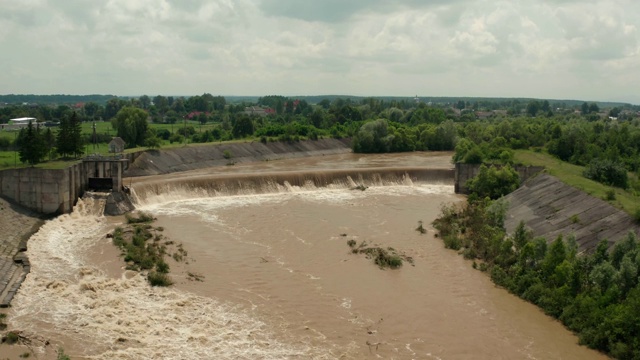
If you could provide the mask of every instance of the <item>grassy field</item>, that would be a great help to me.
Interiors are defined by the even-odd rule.
[[[20,163],[19,156],[15,151],[0,151],[0,170],[14,168],[23,168],[28,166]],[[43,168],[54,169],[63,168],[72,164],[80,160],[66,160],[55,159],[36,165],[37,168]],[[109,155],[108,148],[106,143],[88,144],[85,147],[85,154],[96,154]],[[96,133],[101,134],[107,134],[111,136],[116,136],[116,132],[112,127],[111,122],[96,122]],[[150,127],[158,130],[165,129],[173,133],[185,125],[184,122],[173,124],[150,124]],[[203,125],[195,121],[187,121],[186,126],[193,126],[197,132],[208,130],[213,128],[218,125],[210,123]],[[8,138],[12,143],[17,135],[17,131],[0,131],[0,138]],[[86,122],[82,124],[82,130],[83,134],[93,134],[93,122]],[[170,144],[168,141],[163,141],[162,148],[172,148],[186,145],[179,143]],[[139,147],[125,150],[126,154],[127,153],[143,150],[146,148]],[[189,144],[189,146],[195,146],[201,144]]]
[[[606,200],[614,206],[634,216],[640,208],[640,196],[635,195],[630,191],[626,191],[622,189],[608,186],[588,179],[583,176],[584,167],[571,164],[562,161],[546,153],[527,150],[517,150],[515,153],[515,161],[527,165],[544,166],[549,174],[555,176],[565,183],[581,190],[593,196]],[[616,195],[614,200],[610,200],[612,193]],[[630,179],[635,177],[630,174]]]

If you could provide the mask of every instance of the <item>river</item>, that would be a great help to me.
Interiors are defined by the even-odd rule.
[[[577,344],[577,337],[535,307],[493,285],[487,275],[471,268],[471,263],[444,247],[429,224],[438,214],[442,204],[465,200],[453,192],[452,182],[448,175],[450,156],[416,153],[409,155],[343,155],[275,161],[128,180],[136,194],[138,209],[154,214],[165,238],[181,244],[188,254],[183,262],[170,261],[173,288],[150,288],[139,274],[125,270],[116,250],[106,236],[123,219],[100,216],[101,204],[82,200],[72,214],[49,221],[28,241],[32,270],[15,299],[10,315],[12,326],[61,344],[73,358],[117,359],[602,359],[606,357]],[[348,240],[395,250],[413,259],[397,270],[381,269],[364,255],[351,253]],[[421,220],[427,229],[426,235],[414,230]],[[368,187],[363,191],[354,188],[359,184]]]

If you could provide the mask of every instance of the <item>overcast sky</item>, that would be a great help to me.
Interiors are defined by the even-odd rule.
[[[539,98],[624,101],[640,105],[640,1],[632,0],[278,0],[0,0],[0,94],[41,94],[194,95],[206,92],[216,95],[298,95],[347,94],[351,95],[531,97]]]

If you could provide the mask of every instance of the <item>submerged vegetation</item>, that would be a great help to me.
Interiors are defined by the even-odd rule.
[[[359,244],[353,239],[349,240],[346,244],[350,247],[353,254],[365,254],[368,259],[372,259],[375,264],[382,269],[386,268],[395,269],[400,268],[403,264],[403,260],[413,264],[413,259],[403,254],[398,253],[394,248],[388,247],[386,249],[378,246],[370,246],[364,241]]]
[[[580,343],[604,352],[618,359],[640,359],[640,288],[639,280],[640,260],[640,243],[632,232],[609,251],[607,241],[602,241],[592,254],[579,254],[575,238],[571,236],[560,236],[549,244],[544,238],[534,238],[522,222],[511,236],[507,236],[504,227],[505,205],[501,200],[493,201],[470,196],[466,205],[444,205],[440,216],[433,224],[447,248],[457,250],[467,258],[474,260],[473,267],[489,273],[492,280],[512,293],[540,307],[548,314],[562,321],[564,325],[579,335]]]
[[[168,275],[170,268],[164,257],[168,255],[168,246],[174,245],[173,241],[163,241],[163,236],[159,233],[164,230],[160,227],[154,227],[150,224],[155,220],[150,214],[144,213],[139,213],[136,215],[127,214],[126,217],[128,226],[126,228],[118,227],[112,233],[113,243],[121,249],[124,260],[127,264],[127,269],[138,271],[146,271],[149,283],[153,286],[168,286],[172,285],[172,280]],[[177,261],[183,261],[187,254],[180,243],[172,257]]]

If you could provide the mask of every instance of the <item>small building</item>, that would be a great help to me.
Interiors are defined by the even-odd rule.
[[[123,152],[126,145],[126,143],[122,138],[118,137],[115,137],[109,142],[108,147],[110,153],[119,153]]]
[[[31,122],[35,125],[37,123],[37,119],[36,118],[28,117],[21,117],[23,118],[18,118],[10,119],[9,122],[10,125],[19,125],[24,126],[28,125],[29,122]]]
[[[244,111],[242,113],[246,115],[255,116],[265,116],[275,114],[275,110],[272,109],[267,107],[266,108],[255,106],[251,106],[249,107],[245,107]]]

